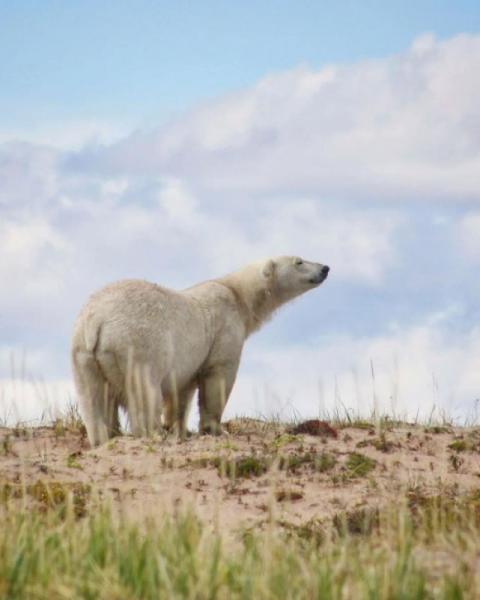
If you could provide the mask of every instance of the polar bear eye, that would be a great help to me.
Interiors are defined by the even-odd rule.
[[[295,265],[299,266],[303,265],[304,261],[301,259],[296,259],[295,264]]]

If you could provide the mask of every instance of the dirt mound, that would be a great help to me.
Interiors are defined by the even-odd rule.
[[[159,515],[190,507],[204,520],[232,531],[244,526],[260,526],[272,518],[298,526],[305,522],[331,520],[343,512],[374,509],[398,501],[399,494],[432,497],[441,490],[452,489],[458,494],[479,488],[480,471],[479,452],[480,430],[445,427],[428,428],[403,424],[380,429],[372,424],[346,427],[316,420],[310,420],[292,427],[250,419],[237,419],[226,423],[227,434],[217,438],[193,434],[186,442],[180,443],[174,438],[135,439],[129,436],[118,437],[100,448],[89,449],[83,428],[44,427],[35,429],[0,429],[0,496],[4,502],[25,501],[44,506],[66,502],[70,494],[83,515],[95,497],[109,497],[119,512],[134,517]]]

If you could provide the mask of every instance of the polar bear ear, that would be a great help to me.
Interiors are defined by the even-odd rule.
[[[275,269],[275,265],[276,267],[274,260],[269,259],[269,260],[264,263],[262,270],[262,275],[267,279],[272,279],[274,275]]]

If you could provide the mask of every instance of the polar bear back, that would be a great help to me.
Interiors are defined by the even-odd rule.
[[[138,280],[124,280],[107,286],[92,295],[77,319],[74,336],[74,346],[81,350],[94,352],[101,363],[104,354],[113,355],[124,376],[129,360],[136,364],[151,365],[162,374],[174,372],[179,379],[179,384],[197,370],[208,355],[211,336],[209,329],[208,315],[200,305],[186,295],[149,282]]]

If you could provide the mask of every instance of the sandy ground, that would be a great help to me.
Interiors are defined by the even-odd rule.
[[[366,507],[380,507],[396,503],[409,494],[434,495],[447,492],[463,494],[480,488],[480,428],[426,427],[403,424],[391,425],[382,431],[365,423],[357,427],[331,427],[324,425],[307,428],[318,434],[293,433],[286,426],[247,419],[238,419],[225,424],[230,433],[217,438],[194,435],[181,444],[174,437],[143,439],[122,436],[99,448],[90,449],[84,432],[55,427],[0,429],[0,489],[6,499],[41,504],[45,499],[32,491],[40,482],[68,489],[80,488],[88,491],[85,511],[98,495],[112,499],[114,509],[133,518],[156,517],[191,507],[206,522],[225,531],[264,526],[271,519],[297,526],[313,521],[324,522],[338,514]]]

